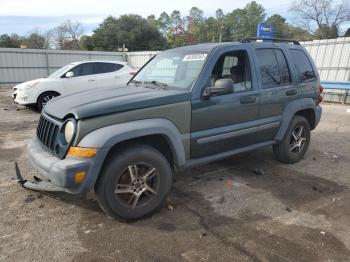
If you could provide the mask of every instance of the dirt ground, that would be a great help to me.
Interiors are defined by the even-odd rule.
[[[32,110],[13,105],[8,90],[0,90],[0,261],[186,261],[350,261],[350,106],[334,105],[323,105],[324,112],[320,125],[312,134],[312,141],[305,159],[295,165],[285,165],[276,161],[270,148],[242,155],[177,174],[168,202],[160,212],[147,219],[129,224],[119,222],[106,217],[92,197],[83,198],[66,194],[52,194],[29,191],[20,187],[15,181],[14,162],[17,161],[24,176],[29,178],[35,174],[26,157],[25,148],[27,142],[34,135],[39,114]],[[256,174],[255,169],[263,170]]]

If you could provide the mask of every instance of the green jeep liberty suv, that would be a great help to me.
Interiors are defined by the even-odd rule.
[[[266,146],[272,146],[277,159],[285,163],[293,163],[302,159],[310,144],[310,133],[319,123],[322,110],[319,104],[322,100],[319,76],[314,63],[304,48],[296,41],[286,41],[257,42],[255,38],[233,43],[212,43],[187,46],[162,52],[150,59],[125,87],[97,89],[59,97],[49,102],[42,112],[35,137],[28,146],[28,155],[32,164],[41,175],[31,182],[23,180],[17,167],[17,174],[23,186],[32,190],[62,191],[78,194],[94,191],[102,209],[110,216],[125,220],[135,220],[150,214],[161,207],[172,184],[172,176],[174,172]]]

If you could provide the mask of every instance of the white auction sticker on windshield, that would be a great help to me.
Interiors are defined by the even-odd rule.
[[[205,60],[205,59],[207,55],[208,54],[188,54],[190,55],[186,55],[183,59],[183,61],[198,61]]]

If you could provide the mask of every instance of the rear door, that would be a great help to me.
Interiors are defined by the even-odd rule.
[[[237,49],[233,47],[231,51],[220,53],[216,59],[216,63],[212,66],[211,75],[207,85],[214,85],[215,81],[222,78],[231,78],[234,82],[234,92],[231,94],[220,95],[207,98],[203,96],[200,98],[192,101],[191,149],[191,158],[197,158],[240,148],[256,143],[256,132],[259,101],[259,92],[255,81],[252,81],[252,69],[251,57],[249,53],[245,48]]]
[[[74,76],[70,78],[63,78],[64,88],[65,93],[71,93],[90,89],[95,88],[96,84],[96,82],[94,72],[94,64],[90,62],[86,63],[80,64],[70,70],[71,71],[73,72]]]
[[[119,64],[110,62],[94,62],[95,68],[96,75],[95,77],[96,83],[96,88],[107,87],[112,87],[124,84],[124,81],[121,81],[120,76],[120,74],[118,73],[123,66]]]
[[[261,142],[273,140],[280,126],[283,111],[286,105],[298,97],[298,90],[292,78],[291,66],[286,58],[286,55],[283,49],[277,48],[265,48],[255,47],[255,57],[257,62],[258,78],[260,89],[260,103],[258,125],[258,129],[257,142]]]

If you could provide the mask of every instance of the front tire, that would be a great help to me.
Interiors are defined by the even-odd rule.
[[[304,156],[308,148],[310,142],[311,136],[310,126],[308,120],[301,116],[296,115],[292,120],[290,125],[283,139],[280,143],[273,146],[273,151],[277,159],[281,162],[290,164],[295,163],[301,160]]]
[[[114,218],[130,221],[136,220],[152,214],[161,207],[171,187],[172,181],[172,170],[167,160],[159,151],[152,147],[144,145],[136,145],[124,150],[120,150],[114,153],[108,158],[107,162],[102,170],[96,186],[96,194],[101,208],[110,216]]]
[[[37,101],[37,108],[40,113],[42,110],[50,100],[58,96],[59,96],[59,94],[55,92],[53,92],[49,91],[51,92],[46,92],[40,95]]]

